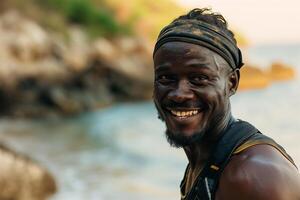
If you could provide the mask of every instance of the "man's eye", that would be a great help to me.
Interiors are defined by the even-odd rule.
[[[209,80],[208,76],[202,75],[198,75],[200,76],[194,76],[190,78],[190,81],[194,84],[202,84],[208,81]]]
[[[171,83],[175,80],[174,79],[172,76],[164,75],[160,75],[162,76],[158,76],[158,78],[156,79],[159,83],[166,84]]]

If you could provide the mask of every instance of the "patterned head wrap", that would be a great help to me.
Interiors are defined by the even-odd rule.
[[[181,19],[173,22],[169,25],[162,29],[158,37],[154,50],[153,55],[155,55],[156,51],[165,43],[173,41],[177,41],[186,42],[203,46],[217,53],[226,60],[232,69],[241,68],[243,65],[242,59],[242,55],[240,50],[237,46],[236,41],[227,33],[216,26],[209,24],[205,22],[193,19]]]

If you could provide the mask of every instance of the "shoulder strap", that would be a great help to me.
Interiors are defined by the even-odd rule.
[[[240,153],[245,150],[253,146],[261,144],[269,145],[276,149],[288,160],[298,169],[298,168],[293,160],[288,154],[282,146],[277,143],[271,138],[265,135],[261,134],[257,134],[253,136],[252,135],[251,139],[242,144],[237,148],[234,150],[233,155],[239,154]]]
[[[210,165],[215,165],[213,166],[220,168],[218,169],[222,169],[222,166],[226,166],[229,160],[231,155],[234,151],[235,149],[254,135],[260,133],[256,128],[249,123],[244,121],[239,120],[231,125],[227,130],[216,146],[214,153],[210,159]]]
[[[209,200],[214,199],[214,195],[218,184],[218,180],[221,173],[224,169],[230,158],[235,149],[249,138],[260,132],[256,128],[247,122],[239,120],[240,121],[233,122],[225,131],[222,136],[217,143],[215,149],[212,151],[214,152],[209,159],[201,173],[197,179],[196,182],[190,192],[187,199],[205,199]]]
[[[236,148],[255,135],[261,135],[258,129],[257,129],[248,122],[239,120],[231,125],[231,126],[218,143],[211,158],[208,163],[209,167],[205,176],[207,180],[205,184],[208,185],[207,189],[209,189],[212,195],[210,196],[214,197],[219,182],[219,178],[229,161],[232,155]]]

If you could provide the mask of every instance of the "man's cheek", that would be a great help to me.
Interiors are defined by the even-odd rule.
[[[165,119],[164,114],[162,108],[159,102],[157,96],[156,98],[155,94],[153,99],[155,107],[158,113],[158,118],[162,120],[163,121],[164,121],[164,117]]]

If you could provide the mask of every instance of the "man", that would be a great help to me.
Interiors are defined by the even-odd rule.
[[[166,136],[171,145],[183,148],[189,161],[181,187],[181,199],[218,200],[300,200],[300,176],[294,163],[281,146],[268,137],[262,134],[250,124],[232,117],[229,97],[234,95],[238,87],[240,75],[239,69],[243,66],[242,57],[233,34],[227,27],[227,23],[223,16],[212,12],[210,9],[194,9],[187,14],[179,17],[160,32],[153,54],[155,72],[154,91],[154,102],[160,117],[166,124]]]

